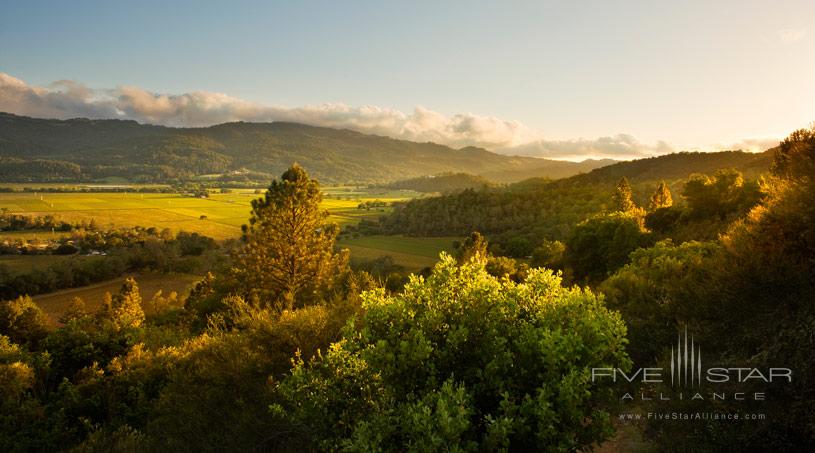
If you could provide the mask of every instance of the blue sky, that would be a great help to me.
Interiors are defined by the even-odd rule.
[[[496,148],[511,147],[531,141],[543,145],[528,152],[558,157],[556,147],[572,147],[577,154],[601,155],[599,137],[652,154],[668,149],[726,147],[750,139],[777,138],[814,120],[815,90],[815,1],[661,1],[332,2],[149,2],[8,2],[0,0],[0,72],[30,89],[66,90],[51,83],[67,79],[94,90],[80,102],[95,102],[100,97],[122,97],[116,87],[136,87],[149,93],[177,96],[187,93],[222,93],[247,105],[227,109],[237,119],[291,119],[293,115],[261,109],[266,106],[297,109],[304,106],[341,105],[342,122],[324,108],[312,123],[350,127],[412,139],[431,138],[454,145],[475,144]],[[0,94],[0,108],[24,114],[70,116],[75,112],[16,105],[25,97]],[[172,118],[117,106],[117,113],[143,121],[182,125],[185,117],[174,108]],[[102,115],[109,110],[81,109],[77,112]],[[385,111],[374,127],[365,122]],[[417,106],[433,113],[429,116],[415,114]],[[416,132],[423,127],[438,128],[430,133]],[[300,110],[294,118],[313,118]],[[196,122],[208,122],[199,111]]]

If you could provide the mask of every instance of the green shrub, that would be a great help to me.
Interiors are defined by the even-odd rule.
[[[611,433],[609,415],[603,408],[613,400],[609,388],[590,382],[591,367],[627,367],[630,361],[624,351],[625,329],[619,315],[606,309],[601,298],[586,290],[562,287],[560,277],[547,270],[532,270],[523,284],[497,279],[486,273],[483,261],[474,260],[457,267],[455,260],[445,254],[427,279],[413,277],[400,295],[388,296],[380,289],[363,294],[365,313],[356,329],[348,326],[341,341],[333,344],[327,353],[307,362],[300,360],[289,377],[277,387],[288,404],[274,408],[285,411],[314,435],[321,449],[434,451],[444,448],[453,451],[506,448],[523,451],[544,449],[570,451],[603,439]]]

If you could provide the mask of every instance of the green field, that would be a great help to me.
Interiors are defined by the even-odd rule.
[[[251,201],[260,196],[252,189],[234,189],[229,193],[211,193],[209,198],[196,198],[174,194],[146,193],[60,193],[24,192],[0,193],[0,207],[14,213],[36,216],[53,215],[59,219],[71,222],[89,222],[92,218],[100,227],[128,227],[137,226],[167,228],[176,231],[196,232],[218,239],[236,238],[241,234],[240,226],[248,222]],[[412,271],[435,264],[440,250],[450,250],[453,238],[417,238],[397,236],[387,237],[375,236],[342,241],[339,245],[350,249],[353,257],[373,259],[385,255],[391,255],[397,263]],[[359,203],[375,201],[391,202],[408,200],[423,195],[412,191],[361,188],[357,187],[325,187],[322,205],[330,214],[329,219],[342,226],[356,223],[365,218],[375,218],[388,212],[391,208],[358,209]],[[24,231],[20,232],[2,233],[3,237],[32,240],[53,238],[63,233],[46,231]],[[47,261],[57,258],[50,256],[42,259]]]
[[[9,212],[30,215],[52,215],[69,222],[89,221],[93,218],[99,226],[127,227],[138,226],[166,228],[176,231],[196,232],[218,239],[239,237],[241,225],[248,222],[251,200],[260,196],[251,189],[236,189],[226,194],[214,193],[208,198],[196,198],[174,194],[146,193],[48,193],[26,192],[0,193],[0,208],[6,208]],[[386,213],[389,208],[383,208],[367,210],[357,208],[360,203],[378,200],[388,202],[407,200],[420,194],[409,191],[392,191],[345,187],[329,187],[324,190],[325,197],[322,204],[330,214],[330,219],[341,225],[354,224],[367,217],[374,217]],[[24,238],[43,238],[47,232],[35,233],[22,232]]]
[[[352,257],[368,259],[373,259],[388,255],[394,258],[395,263],[413,271],[432,266],[438,261],[438,256],[441,251],[451,252],[453,241],[461,238],[453,237],[435,237],[431,238],[396,236],[364,236],[359,238],[340,241],[338,246],[349,248]]]

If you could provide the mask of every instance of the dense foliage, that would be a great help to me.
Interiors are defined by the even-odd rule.
[[[467,189],[477,189],[494,185],[495,184],[483,177],[465,173],[454,173],[450,172],[432,176],[427,176],[402,180],[388,184],[386,187],[392,189],[413,190],[418,192],[435,193],[445,193],[458,192]]]
[[[571,268],[574,278],[580,281],[600,281],[610,273],[626,264],[631,253],[639,248],[650,246],[653,242],[652,235],[642,227],[642,219],[636,214],[618,211],[596,216],[585,221],[575,227],[565,243],[564,261]]]
[[[589,369],[594,366],[628,367],[628,359],[623,351],[625,329],[619,317],[605,308],[600,298],[586,290],[562,288],[560,279],[549,270],[532,270],[522,285],[490,276],[477,256],[460,266],[450,257],[444,256],[427,279],[413,278],[400,295],[388,296],[380,289],[363,295],[364,317],[325,353],[309,362],[300,361],[280,387],[296,420],[311,428],[321,449],[341,448],[356,451],[421,451],[530,450],[569,451],[605,438],[611,425],[606,407],[613,400],[609,388],[592,383]]]
[[[769,168],[771,155],[734,152],[715,153],[683,153],[616,164],[558,181],[529,180],[502,188],[467,189],[459,193],[413,200],[395,205],[392,214],[382,218],[377,230],[389,234],[404,234],[420,236],[464,236],[475,230],[488,236],[496,253],[520,258],[529,256],[545,241],[565,241],[576,225],[591,217],[605,212],[628,211],[632,205],[621,207],[614,197],[618,192],[617,186],[625,177],[626,200],[654,212],[654,229],[662,238],[695,239],[713,239],[724,230],[729,222],[746,213],[760,198],[755,179],[746,180],[744,174],[753,178]],[[707,201],[716,196],[714,192],[721,189],[729,193],[719,207],[709,212],[694,210],[697,186]],[[690,176],[694,174],[713,174],[720,169],[731,169],[721,173],[722,181],[717,183],[719,176],[698,176],[709,182],[700,186]],[[691,183],[687,199],[667,201],[671,192],[684,194],[686,183]],[[686,209],[689,210],[682,222],[677,221]],[[652,200],[659,191],[657,206]]]
[[[690,326],[699,342],[710,345],[707,360],[725,367],[787,367],[794,371],[792,381],[724,387],[728,391],[759,391],[767,393],[764,401],[724,401],[715,406],[721,411],[764,413],[767,419],[751,423],[748,431],[740,424],[706,420],[688,424],[652,423],[649,430],[664,448],[726,450],[760,449],[771,451],[804,451],[815,445],[815,428],[811,421],[811,403],[815,397],[811,383],[815,372],[812,331],[815,325],[815,235],[811,220],[815,215],[812,202],[815,195],[815,130],[800,130],[781,143],[769,177],[761,188],[765,198],[743,218],[734,219],[719,239],[706,243],[692,242],[676,245],[670,242],[659,242],[656,247],[637,251],[631,255],[631,262],[603,283],[600,289],[608,295],[610,306],[620,310],[630,327],[632,356],[641,363],[664,359],[666,351],[658,345],[669,345],[680,326]],[[694,177],[691,192],[691,214],[707,212],[720,219],[723,206],[740,205],[741,195],[756,189],[736,190],[743,186],[738,175],[723,171],[712,177]],[[686,401],[675,405],[673,409],[700,410],[700,404]]]

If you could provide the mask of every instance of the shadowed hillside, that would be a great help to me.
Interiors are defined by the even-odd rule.
[[[589,161],[578,163],[501,155],[476,147],[456,149],[433,143],[418,143],[350,131],[290,123],[227,123],[205,128],[173,128],[140,124],[133,121],[73,119],[67,121],[31,118],[0,113],[0,177],[7,181],[72,181],[120,177],[136,182],[157,182],[203,175],[225,175],[237,178],[267,181],[296,161],[309,168],[314,176],[327,183],[378,183],[455,171],[481,175],[498,182],[512,182],[531,177],[561,178],[592,170],[609,162]]]

